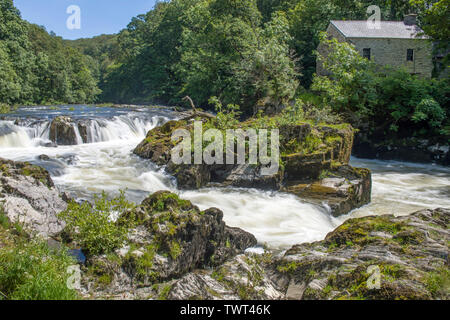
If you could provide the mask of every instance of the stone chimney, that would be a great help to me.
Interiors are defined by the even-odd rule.
[[[409,14],[404,16],[404,24],[407,25],[416,25],[417,23],[417,15],[415,14]]]

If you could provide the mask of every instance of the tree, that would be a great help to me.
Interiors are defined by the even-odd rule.
[[[69,48],[65,45],[60,37],[49,35],[44,28],[29,23],[21,19],[19,11],[15,8],[11,0],[0,0],[0,68],[2,75],[0,82],[0,103],[15,104],[67,103],[83,103],[95,101],[99,91],[95,80],[88,65],[89,60],[77,50]]]
[[[373,68],[373,64],[359,55],[354,46],[346,42],[338,42],[335,38],[327,39],[326,34],[322,32],[321,36],[321,45],[327,47],[328,56],[319,56],[319,60],[323,64],[323,68],[329,72],[330,76],[315,76],[312,85],[310,89],[324,93],[323,98],[324,103],[333,107],[335,111],[346,114],[347,118],[352,120],[352,123],[356,123],[360,120],[371,115],[370,105],[375,104],[377,95],[374,87]]]
[[[200,2],[190,11],[186,13],[189,22],[185,27],[181,49],[181,60],[178,66],[179,77],[184,82],[180,92],[188,94],[201,104],[206,105],[210,96],[217,96],[225,105],[232,104],[239,104],[245,114],[252,114],[258,104],[269,104],[277,107],[292,98],[297,87],[295,66],[289,51],[288,23],[284,15],[276,15],[273,21],[263,25],[255,1],[229,0],[225,1]]]

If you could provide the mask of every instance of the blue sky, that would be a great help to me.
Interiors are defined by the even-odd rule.
[[[127,26],[132,17],[145,13],[154,7],[156,0],[14,0],[14,4],[21,12],[23,19],[36,24],[45,26],[48,32],[53,31],[58,35],[66,39],[75,39],[95,36],[95,35],[116,33]],[[81,11],[81,29],[69,30],[65,24],[70,15],[66,13],[67,9],[70,5],[78,5]]]

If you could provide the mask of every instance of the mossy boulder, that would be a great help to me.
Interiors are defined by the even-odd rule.
[[[188,128],[188,122],[185,120],[175,121],[177,120],[172,120],[159,127],[154,128],[148,132],[146,138],[132,151],[137,155],[143,158],[148,159],[158,165],[167,165],[171,158],[171,150],[177,145],[171,139],[173,132],[180,128]]]
[[[386,300],[409,299],[450,299],[450,273],[448,267],[448,247],[450,236],[448,228],[450,220],[450,210],[446,209],[420,211],[408,216],[396,217],[392,215],[367,217],[348,220],[335,230],[327,235],[325,240],[313,243],[297,245],[287,251],[283,257],[275,262],[274,266],[281,277],[280,283],[284,283],[288,298],[297,299],[382,299]]]
[[[180,189],[197,189],[211,185],[229,187],[256,188],[266,190],[281,190],[293,193],[305,200],[322,205],[324,201],[329,205],[334,216],[343,214],[370,202],[371,184],[370,171],[366,169],[358,169],[348,166],[352,148],[354,131],[352,127],[346,124],[334,125],[313,125],[309,123],[284,124],[279,127],[281,156],[279,169],[276,173],[269,175],[261,174],[262,165],[238,164],[233,165],[176,164],[171,161],[171,151],[177,144],[170,139],[174,131],[181,128],[192,131],[193,127],[192,123],[194,119],[206,122],[211,118],[196,118],[191,116],[182,120],[169,122],[148,132],[147,137],[135,148],[134,153],[141,157],[148,159],[161,166],[166,166],[166,171],[175,177]],[[250,119],[239,124],[241,129],[254,128],[261,125],[257,119]],[[324,180],[323,173],[331,172],[336,180]]]
[[[195,269],[217,266],[232,258],[249,247],[256,245],[256,237],[240,229],[226,226],[223,220],[223,214],[219,209],[213,208],[201,211],[189,201],[181,199],[175,194],[168,191],[158,191],[147,198],[135,209],[127,212],[120,216],[117,223],[134,225],[129,231],[127,243],[121,248],[110,254],[88,258],[87,272],[88,282],[96,285],[98,293],[110,294],[138,289],[137,287],[150,287],[156,284],[178,278]],[[100,277],[104,280],[98,283]]]
[[[352,149],[354,132],[352,127],[348,125],[333,126],[333,125],[326,126],[320,125],[312,127],[308,124],[300,124],[297,126],[285,126],[279,129],[282,137],[280,143],[282,154],[282,159],[284,163],[284,169],[285,181],[311,180],[318,179],[323,170],[329,170],[334,163],[348,164]]]

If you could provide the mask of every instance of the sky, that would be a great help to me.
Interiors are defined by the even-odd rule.
[[[52,31],[66,39],[74,39],[90,37],[102,34],[109,34],[116,33],[126,27],[133,17],[147,12],[153,8],[156,0],[14,0],[14,4],[20,11],[23,19],[28,21],[45,27],[48,32]],[[76,22],[78,20],[73,15],[76,11],[66,12],[71,5],[79,6],[80,27],[78,30]],[[76,27],[72,29],[67,28],[67,19],[70,23],[69,26]]]

